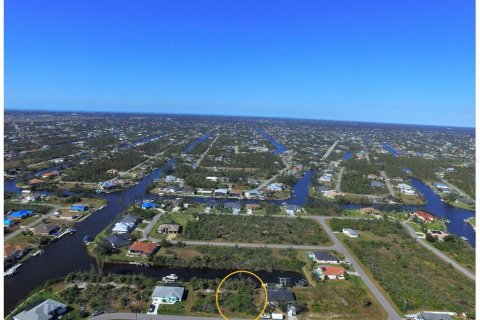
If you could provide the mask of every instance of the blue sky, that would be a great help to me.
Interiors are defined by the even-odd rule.
[[[266,116],[462,126],[474,126],[475,100],[474,1],[460,0],[379,0],[375,1],[341,0],[284,1],[280,0],[178,1],[72,0],[5,0],[5,108],[10,109],[34,109],[100,111],[124,111]]]

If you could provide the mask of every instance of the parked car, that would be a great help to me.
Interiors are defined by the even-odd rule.
[[[149,312],[153,312],[155,309],[155,305],[153,304],[151,304],[149,308]]]
[[[103,313],[103,311],[96,310],[90,315],[93,317],[99,315]]]

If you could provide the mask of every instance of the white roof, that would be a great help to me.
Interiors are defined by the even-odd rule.
[[[153,292],[151,297],[154,298],[160,298],[169,297],[173,296],[179,299],[181,299],[183,295],[184,291],[184,287],[177,287],[171,286],[173,287],[167,286],[156,286]]]

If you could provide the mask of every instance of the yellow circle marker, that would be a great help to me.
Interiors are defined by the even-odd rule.
[[[262,309],[258,315],[253,319],[255,320],[259,320],[262,315],[265,311],[267,306],[268,300],[268,296],[267,289],[266,285],[259,276],[252,272],[244,270],[239,270],[231,273],[224,277],[219,284],[216,290],[215,298],[216,300],[216,307],[223,319],[228,320],[229,320],[223,313],[220,307],[219,302],[219,292],[221,287],[225,281],[226,280],[233,275],[240,273],[246,273],[253,276],[260,282],[265,294],[265,301]]]

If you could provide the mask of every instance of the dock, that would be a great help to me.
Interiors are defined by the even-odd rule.
[[[10,268],[4,272],[4,277],[8,277],[12,276],[16,273],[18,268],[21,267],[22,263],[20,263]]]

